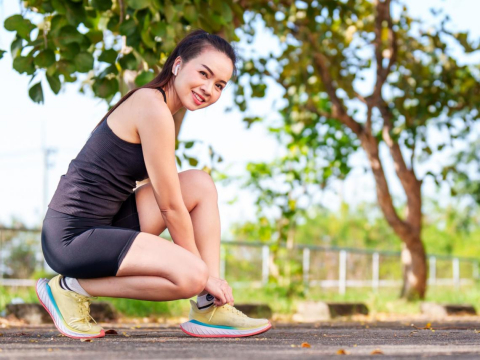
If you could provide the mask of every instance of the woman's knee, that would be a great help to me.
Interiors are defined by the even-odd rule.
[[[207,267],[205,263],[199,258],[195,263],[188,267],[187,271],[183,272],[180,276],[177,282],[177,285],[179,289],[179,294],[181,298],[187,299],[197,295],[204,290],[209,276],[209,272]]]
[[[215,184],[213,180],[209,174],[201,170],[192,169],[182,172],[183,176],[186,177],[185,181],[191,186],[195,188],[195,193],[199,194],[202,196],[207,196],[211,197],[218,198],[217,190]]]

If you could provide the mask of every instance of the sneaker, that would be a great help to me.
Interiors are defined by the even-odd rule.
[[[254,335],[265,332],[271,328],[271,323],[266,319],[256,319],[250,318],[240,311],[228,304],[218,307],[213,305],[205,309],[199,309],[195,301],[190,300],[191,306],[189,317],[190,321],[184,323],[180,325],[183,332],[189,335],[199,337],[242,337]]]
[[[102,327],[98,325],[89,313],[91,299],[96,299],[96,297],[87,297],[72,291],[64,290],[60,285],[60,280],[62,275],[57,275],[49,281],[46,279],[39,279],[36,284],[36,291],[40,302],[52,318],[57,329],[64,335],[73,338],[91,338],[104,337],[105,333]],[[94,320],[95,324],[91,324],[90,320]]]

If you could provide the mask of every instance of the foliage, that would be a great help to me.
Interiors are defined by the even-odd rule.
[[[147,83],[160,70],[168,55],[190,29],[200,28],[213,33],[221,32],[226,39],[239,40],[233,31],[243,20],[243,10],[235,1],[193,0],[182,1],[136,0],[29,0],[23,2],[24,9],[21,14],[15,14],[6,19],[4,23],[5,29],[17,33],[10,47],[13,59],[13,67],[18,73],[30,75],[33,86],[28,90],[32,100],[39,103],[44,101],[42,79],[46,80],[53,92],[57,95],[65,83],[74,82],[83,74],[81,92],[91,89],[94,95],[110,103],[118,92],[127,93],[123,81],[123,73],[127,70],[138,71],[135,81],[137,86]],[[4,52],[0,51],[0,59]]]
[[[363,203],[353,206],[343,203],[337,212],[317,206],[311,208],[299,219],[295,234],[295,244],[318,245],[332,247],[352,248],[400,251],[400,243],[398,238],[381,214],[375,203]],[[443,207],[434,199],[426,198],[425,203],[426,211],[422,236],[428,254],[434,254],[470,257],[475,254],[480,254],[480,207],[473,208],[463,205],[458,201]],[[234,224],[231,230],[235,237],[247,241],[256,241],[271,242],[274,227],[265,217],[261,221],[249,221]]]

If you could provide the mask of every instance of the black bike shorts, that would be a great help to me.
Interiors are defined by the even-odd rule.
[[[110,276],[115,276],[125,256],[136,237],[140,232],[140,226],[135,198],[135,192],[133,192],[122,205],[118,212],[111,221],[80,217],[67,214],[48,208],[43,224],[41,235],[42,250],[47,263],[54,271],[65,276],[77,278],[96,278]]]

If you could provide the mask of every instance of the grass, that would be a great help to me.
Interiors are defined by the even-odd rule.
[[[266,303],[270,305],[275,313],[282,315],[289,315],[294,313],[298,303],[302,301],[362,302],[367,305],[372,315],[379,313],[385,313],[403,315],[414,315],[420,313],[420,301],[408,301],[398,298],[399,290],[392,288],[384,288],[375,293],[368,289],[347,289],[346,295],[340,295],[338,291],[312,288],[307,293],[300,287],[294,290],[279,287],[272,284],[261,289],[244,288],[234,289],[235,303]],[[167,302],[157,302],[111,298],[100,298],[96,301],[108,301],[123,315],[129,317],[172,317],[187,316],[189,308],[189,300],[182,300]],[[425,301],[444,303],[471,304],[477,308],[480,297],[480,284],[478,283],[473,286],[467,287],[461,287],[458,291],[452,287],[430,286]],[[22,288],[0,287],[0,311],[5,310],[6,305],[16,298],[20,298],[25,302],[38,302],[35,291],[33,287]]]

